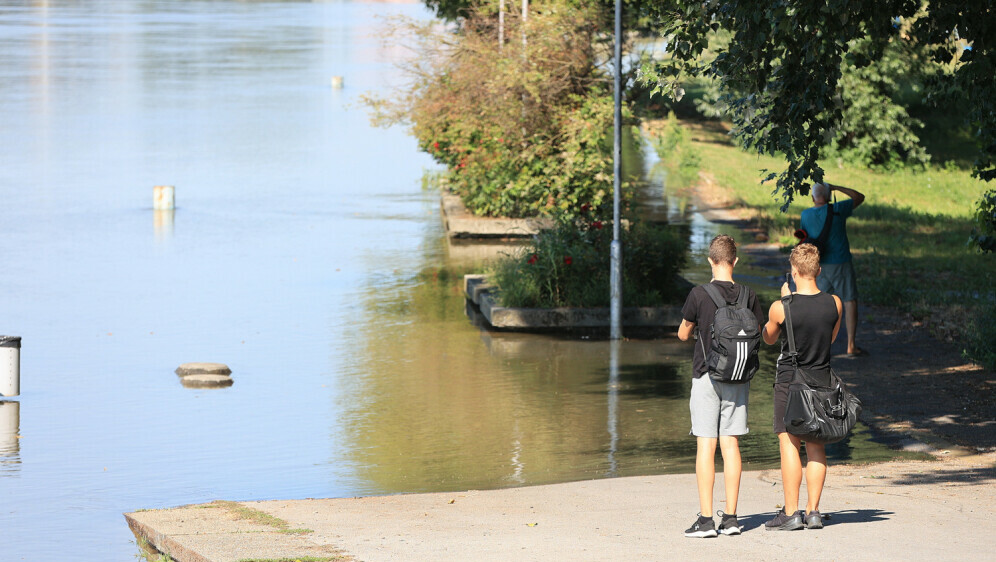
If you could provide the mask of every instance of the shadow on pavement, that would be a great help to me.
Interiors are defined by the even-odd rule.
[[[829,518],[825,519],[824,525],[828,525],[852,523],[863,523],[881,521],[886,521],[894,512],[877,509],[859,509],[857,510],[848,510],[836,511],[825,515],[829,515]]]
[[[991,485],[996,479],[996,466],[980,468],[969,468],[954,470],[943,470],[921,473],[911,473],[898,477],[892,482],[896,485],[914,485],[950,483],[954,484]]]

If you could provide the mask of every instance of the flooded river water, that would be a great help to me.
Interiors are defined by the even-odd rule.
[[[438,196],[421,188],[420,177],[432,164],[403,129],[373,129],[356,96],[385,89],[400,78],[393,64],[405,51],[380,41],[380,16],[430,17],[419,3],[98,0],[0,1],[0,333],[22,337],[21,395],[0,401],[0,560],[129,560],[137,551],[122,512],[207,501],[323,497],[487,488],[693,470],[694,440],[688,437],[689,346],[672,340],[622,341],[618,377],[609,380],[608,341],[491,333],[469,321],[454,261],[440,222]],[[770,374],[761,374],[752,397],[751,434],[743,441],[747,468],[774,466],[778,451],[770,429]],[[218,361],[231,365],[235,384],[225,389],[185,389],[172,371],[190,361]],[[836,453],[839,458],[877,458],[889,454],[860,433]],[[153,185],[176,186],[176,212],[152,212]],[[692,216],[692,249],[698,253],[715,228]],[[331,76],[344,76],[345,89],[332,89]]]

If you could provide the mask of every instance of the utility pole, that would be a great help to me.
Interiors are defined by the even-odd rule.
[[[526,66],[528,62],[527,47],[527,37],[526,26],[528,18],[528,0],[522,0],[521,25],[522,51],[523,68],[522,72],[525,73],[527,70]],[[521,119],[523,136],[525,139],[526,133],[526,119],[527,111],[526,109],[527,95],[524,90],[521,96]]]
[[[526,56],[525,52],[527,44],[526,24],[528,17],[528,0],[522,0],[522,16],[521,14],[522,22],[521,31],[522,39],[523,53],[523,57]]]
[[[502,52],[503,48],[504,40],[504,27],[505,5],[505,0],[499,0],[499,22],[498,26],[499,40],[498,47],[499,45],[499,52]]]
[[[621,148],[621,94],[622,82],[621,53],[622,31],[621,21],[622,9],[621,0],[615,0],[614,89],[614,161],[613,218],[613,239],[610,248],[610,339],[615,340],[622,339],[621,319],[622,313],[622,251],[620,235]]]

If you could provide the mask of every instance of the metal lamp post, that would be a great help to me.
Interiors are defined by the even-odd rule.
[[[622,311],[622,251],[620,237],[621,146],[621,95],[622,83],[621,52],[622,30],[621,20],[622,10],[622,0],[615,0],[614,91],[614,179],[613,202],[613,240],[610,247],[610,289],[611,293],[610,308],[610,339],[615,340],[622,339],[621,321]]]

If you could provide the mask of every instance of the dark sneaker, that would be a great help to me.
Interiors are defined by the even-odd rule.
[[[685,537],[702,538],[711,537],[715,537],[718,535],[712,517],[703,517],[700,513],[695,523],[683,533]]]
[[[781,509],[773,519],[765,523],[766,530],[783,530],[790,531],[804,528],[803,518],[804,512],[800,509],[790,516]]]
[[[741,534],[741,529],[738,523],[736,514],[727,514],[720,511],[718,513],[721,517],[721,522],[718,529],[718,532],[724,535],[737,535]]]
[[[805,525],[807,529],[823,529],[822,516],[818,510],[814,510],[805,515]]]

